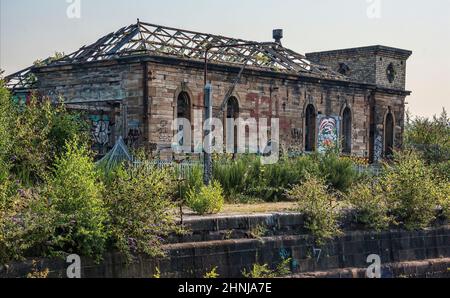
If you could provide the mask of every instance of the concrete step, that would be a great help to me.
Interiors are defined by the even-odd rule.
[[[203,216],[192,216],[184,219],[183,224],[187,233],[180,235],[171,235],[168,240],[169,243],[177,243],[198,242],[237,239],[241,239],[258,238],[270,236],[285,235],[296,235],[306,232],[304,228],[304,218],[302,214],[298,213],[287,213],[275,212],[273,213],[266,213],[247,215],[237,215]]]
[[[172,277],[201,277],[207,272],[216,267],[220,275],[226,277],[242,277],[243,268],[249,269],[255,264],[267,264],[273,269],[286,258],[291,258],[290,268],[294,274],[325,271],[344,268],[366,268],[371,264],[367,264],[367,257],[372,254],[380,255],[382,265],[386,264],[410,261],[417,261],[450,257],[450,228],[446,226],[439,228],[417,231],[407,231],[395,230],[378,233],[359,231],[347,232],[342,236],[332,240],[320,247],[315,247],[312,237],[306,234],[270,236],[256,239],[237,239],[176,243],[166,245],[167,258],[160,259],[158,263],[160,268],[167,268],[163,276]]]

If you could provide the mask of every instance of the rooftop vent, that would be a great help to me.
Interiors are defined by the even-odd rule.
[[[274,29],[273,32],[273,38],[275,41],[277,43],[281,45],[281,40],[283,37],[283,29]]]

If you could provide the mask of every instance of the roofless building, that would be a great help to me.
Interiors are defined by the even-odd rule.
[[[293,154],[319,149],[325,137],[339,139],[344,153],[378,160],[402,144],[404,122],[405,98],[411,93],[405,90],[406,62],[412,52],[384,46],[374,46],[321,52],[302,55],[282,46],[282,30],[274,30],[275,43],[255,43],[244,40],[144,23],[139,21],[135,24],[120,29],[101,38],[94,43],[58,59],[48,59],[39,64],[6,77],[7,85],[18,99],[23,99],[33,90],[55,101],[63,99],[69,108],[87,111],[91,120],[94,140],[100,153],[105,153],[121,137],[131,146],[145,146],[156,152],[171,148],[173,134],[172,125],[175,118],[187,118],[194,124],[196,115],[203,115],[204,55],[208,48],[209,77],[214,89],[214,113],[216,117],[269,118],[280,118],[280,144],[283,151]],[[241,47],[211,48],[211,46],[237,45]]]

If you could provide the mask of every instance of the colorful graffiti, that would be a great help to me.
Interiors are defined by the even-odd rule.
[[[318,152],[323,153],[330,148],[338,146],[339,136],[339,117],[333,116],[327,116],[319,115],[318,120],[318,128],[319,126],[318,135]]]

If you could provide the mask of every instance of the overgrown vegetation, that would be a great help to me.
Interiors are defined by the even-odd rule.
[[[173,201],[173,174],[163,170],[121,165],[108,175],[99,172],[93,161],[93,157],[89,143],[88,124],[82,115],[69,112],[61,105],[54,105],[44,98],[30,96],[26,103],[14,103],[6,89],[0,84],[0,264],[27,257],[60,256],[71,253],[89,257],[99,261],[107,249],[118,249],[130,257],[135,253],[146,253],[150,255],[162,255],[161,247],[164,237],[177,230]]]
[[[176,208],[174,198],[178,197],[198,214],[209,214],[221,212],[225,199],[229,202],[241,202],[295,200],[298,204],[298,210],[306,215],[306,227],[319,245],[340,234],[339,215],[342,206],[349,206],[353,212],[353,221],[369,229],[380,231],[392,226],[416,229],[424,228],[450,216],[450,170],[449,155],[450,122],[446,113],[431,120],[418,118],[408,121],[405,134],[405,150],[394,153],[394,160],[386,162],[380,175],[374,178],[358,174],[354,166],[359,162],[353,158],[342,158],[335,151],[289,158],[283,155],[278,163],[264,166],[257,155],[244,155],[235,159],[229,156],[215,157],[213,169],[214,182],[208,186],[203,185],[203,174],[201,166],[193,166],[185,173],[151,167],[147,163],[119,165],[106,173],[95,166],[89,143],[88,125],[83,115],[67,111],[62,104],[51,103],[44,98],[30,96],[25,103],[13,103],[9,94],[0,81],[0,264],[26,257],[53,256],[75,253],[99,260],[108,249],[118,249],[131,260],[134,254],[143,253],[156,257],[163,253],[161,247],[167,235],[179,231],[176,222]],[[266,265],[255,264],[252,271],[244,273],[249,277],[274,277],[288,274],[289,261],[285,260],[274,271]],[[256,227],[249,233],[256,238],[263,237],[267,232],[261,227]],[[212,278],[216,274],[213,269],[208,276]]]
[[[223,207],[224,201],[223,190],[219,182],[215,181],[207,186],[202,186],[198,189],[192,188],[188,191],[187,196],[187,206],[197,213],[201,215],[208,214],[212,214],[219,213]]]
[[[354,222],[360,224],[369,229],[380,231],[388,228],[391,223],[393,223],[393,219],[389,214],[389,205],[386,196],[385,196],[380,184],[376,183],[371,183],[369,180],[364,183],[358,183],[352,188],[347,197],[348,201],[354,209]]]
[[[169,172],[165,170],[161,170],[143,165],[132,167],[126,167],[122,165],[115,170],[112,180],[108,183],[107,187],[108,191],[104,195],[109,215],[109,228],[111,235],[116,247],[130,258],[137,253],[145,253],[153,256],[162,255],[161,246],[164,237],[177,230],[175,209],[175,205],[172,200],[174,192],[172,178]]]
[[[430,167],[426,166],[425,162],[419,158],[418,154],[412,151],[396,152],[394,162],[386,166],[384,174],[380,182],[383,188],[388,204],[389,208],[398,222],[403,224],[408,229],[423,228],[429,226],[436,217],[436,210],[441,198],[443,189],[441,188],[437,178],[433,176],[433,172]]]
[[[260,158],[256,156],[246,155],[240,157],[234,160],[230,158],[219,158],[214,160],[214,179],[218,180],[224,188],[226,197],[229,202],[245,202],[257,200],[272,202],[287,200],[286,192],[294,186],[306,180],[307,175],[319,177],[325,180],[325,183],[334,189],[339,191],[346,192],[359,177],[354,164],[351,160],[340,158],[335,152],[331,151],[324,155],[307,155],[294,158],[282,157],[276,164],[266,165],[261,164]]]
[[[260,279],[267,278],[277,278],[287,276],[292,273],[290,267],[292,259],[290,258],[285,258],[281,262],[275,269],[271,269],[268,264],[262,264],[255,263],[252,268],[248,273],[245,268],[242,274],[244,278]]]
[[[290,198],[298,202],[298,210],[306,215],[306,221],[305,226],[312,234],[317,244],[322,244],[327,240],[332,238],[340,234],[338,223],[338,213],[336,210],[336,202],[334,197],[329,192],[327,187],[322,179],[312,176],[303,183],[294,187],[293,189],[288,192]]]

